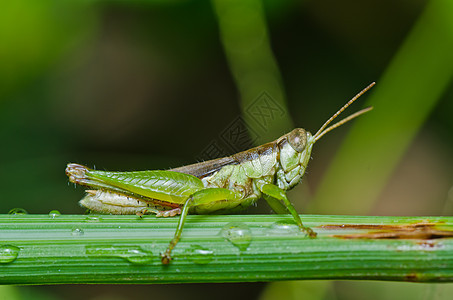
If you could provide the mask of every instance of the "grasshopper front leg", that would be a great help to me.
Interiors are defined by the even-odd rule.
[[[271,184],[264,184],[258,187],[263,194],[264,198],[275,212],[281,214],[289,212],[293,217],[296,223],[303,232],[307,234],[311,238],[315,238],[317,234],[310,228],[303,225],[302,221],[299,215],[287,197],[285,191],[281,189],[275,185]]]
[[[171,253],[179,241],[181,237],[182,232],[189,210],[193,207],[199,205],[207,205],[211,204],[214,206],[216,202],[221,200],[228,201],[232,201],[240,199],[242,196],[240,193],[230,190],[222,188],[208,188],[196,192],[189,197],[184,204],[175,234],[168,247],[165,252],[161,254],[161,260],[163,264],[169,264],[171,260]]]

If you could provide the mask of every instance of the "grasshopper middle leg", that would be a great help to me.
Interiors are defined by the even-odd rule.
[[[215,202],[222,200],[231,201],[241,198],[241,194],[237,192],[230,190],[222,188],[208,188],[196,192],[189,197],[184,204],[175,234],[168,247],[165,252],[161,254],[161,260],[163,264],[169,264],[171,260],[171,253],[174,248],[180,240],[183,228],[190,208],[198,205],[207,204],[211,204],[215,205]]]

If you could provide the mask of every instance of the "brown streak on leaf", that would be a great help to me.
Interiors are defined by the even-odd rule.
[[[404,279],[406,280],[404,281],[413,282],[418,282],[419,280],[417,273],[411,273],[406,275],[405,275]]]
[[[322,228],[327,229],[343,229],[374,230],[366,233],[342,234],[333,235],[333,237],[347,239],[418,239],[427,240],[445,238],[453,238],[453,231],[435,229],[435,226],[440,224],[439,223],[421,222],[412,224],[390,225],[368,224],[359,224],[323,225]]]

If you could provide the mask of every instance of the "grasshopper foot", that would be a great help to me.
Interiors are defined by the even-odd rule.
[[[167,265],[169,264],[172,259],[171,257],[171,253],[174,248],[179,241],[180,237],[177,233],[176,236],[171,240],[169,245],[167,249],[166,249],[164,253],[161,253],[161,260],[162,264]]]
[[[149,207],[148,207],[136,213],[136,215],[140,217],[141,218],[146,214],[150,214],[154,213],[156,216],[157,217],[173,217],[181,214],[181,208],[176,208],[169,210],[160,210],[155,208]]]
[[[181,214],[181,208],[177,208],[169,210],[165,210],[159,211],[156,213],[156,217],[173,217]]]
[[[167,265],[170,263],[171,259],[172,259],[168,250],[168,249],[163,253],[161,253],[161,260],[162,264]]]
[[[310,238],[315,238],[317,237],[317,233],[312,230],[311,228],[307,227],[305,227],[305,226],[301,228],[304,233]]]
[[[71,163],[70,162],[65,170],[66,175],[69,177],[69,181],[73,183],[84,185],[85,181],[87,180],[86,175],[87,170],[88,172],[88,168],[82,165]]]

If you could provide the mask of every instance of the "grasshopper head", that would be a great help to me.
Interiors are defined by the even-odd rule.
[[[285,174],[285,179],[289,188],[295,185],[303,175],[308,164],[310,158],[313,145],[323,136],[327,133],[336,128],[366,112],[372,109],[372,107],[365,108],[347,117],[328,127],[327,126],[350,105],[358,98],[372,87],[375,83],[373,82],[350,100],[339,110],[326,121],[317,132],[313,135],[309,132],[301,128],[297,128],[281,137],[276,141],[280,151],[280,163]],[[285,183],[281,185],[284,187]]]
[[[288,133],[286,139],[288,143],[294,150],[295,151],[299,153],[303,152],[307,144],[308,138],[311,134],[305,130],[301,128],[297,128]]]
[[[301,165],[304,169],[308,163],[308,159],[310,158],[312,148],[314,143],[314,139],[311,133],[302,128],[297,128],[286,134],[277,140],[277,142],[280,152],[280,163],[285,173],[291,171]]]

